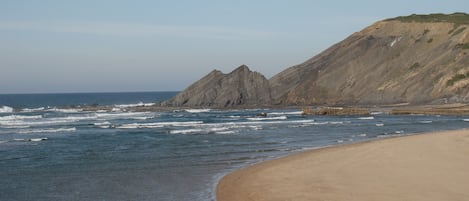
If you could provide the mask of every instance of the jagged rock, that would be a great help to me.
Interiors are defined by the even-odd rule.
[[[222,72],[215,70],[196,82],[172,99],[163,103],[164,106],[185,106],[192,107],[196,106],[203,107],[226,107],[244,105],[266,105],[271,104],[270,89],[268,80],[260,73],[251,71],[246,65],[243,65],[228,74],[223,74]]]

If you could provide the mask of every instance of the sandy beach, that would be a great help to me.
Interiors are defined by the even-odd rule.
[[[354,144],[326,148],[299,153],[283,158],[262,163],[236,171],[224,177],[220,182],[217,188],[217,200],[222,201],[261,201],[289,200],[293,201],[310,200],[332,201],[336,200],[359,201],[377,200],[384,201],[389,200],[434,201],[449,200],[455,201],[469,200],[469,130],[458,130],[432,133],[386,139]]]

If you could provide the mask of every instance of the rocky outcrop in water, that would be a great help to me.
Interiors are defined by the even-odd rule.
[[[271,104],[270,89],[268,80],[260,73],[251,71],[246,65],[243,65],[228,74],[224,74],[216,69],[201,79],[190,86],[185,90],[172,99],[163,103],[164,106],[186,106],[191,107],[195,106],[206,107],[229,107],[243,105],[261,106]]]

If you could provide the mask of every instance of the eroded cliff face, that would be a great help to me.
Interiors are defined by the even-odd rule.
[[[198,106],[217,107],[269,105],[337,105],[381,105],[401,103],[415,104],[469,102],[469,23],[464,20],[469,19],[469,15],[463,14],[457,14],[462,16],[455,24],[445,20],[433,20],[432,16],[422,16],[426,20],[420,21],[405,20],[413,18],[405,17],[400,20],[394,19],[381,21],[376,23],[332,46],[323,52],[301,64],[288,68],[268,80],[259,73],[251,71],[244,65],[228,74],[224,74],[219,71],[212,72],[163,105],[182,106]]]
[[[162,104],[166,106],[186,106],[190,107],[194,106],[211,107],[229,107],[243,105],[261,106],[263,105],[271,105],[270,88],[268,80],[260,73],[251,71],[247,66],[243,65],[228,74],[224,74],[219,71],[213,71],[192,85],[172,99]]]
[[[374,104],[378,105],[407,102],[416,104],[436,102],[469,102],[469,79],[460,79],[453,83],[449,80],[454,80],[469,72],[469,26],[450,23],[437,23],[403,22],[396,20],[378,22],[367,28],[348,37],[348,38],[302,64],[289,68],[270,79],[273,102],[278,104],[293,105],[328,104],[344,104],[348,105],[363,104]]]

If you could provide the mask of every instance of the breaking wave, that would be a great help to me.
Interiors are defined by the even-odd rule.
[[[279,116],[277,117],[259,117],[251,118],[247,118],[247,120],[254,121],[258,121],[273,120],[283,120],[287,119],[287,116]]]
[[[360,117],[356,119],[363,120],[372,120],[376,118],[373,117]]]
[[[186,122],[165,122],[145,123],[139,123],[123,124],[119,126],[115,127],[117,128],[122,129],[128,129],[147,128],[160,128],[169,126],[176,127],[186,127],[195,126],[203,124],[203,121],[190,121]]]
[[[84,111],[81,109],[71,109],[55,108],[56,107],[45,110],[47,111],[55,112],[68,113],[78,113]]]
[[[12,113],[14,111],[12,107],[7,106],[3,106],[1,107],[0,108],[0,113]]]
[[[35,119],[39,119],[43,117],[40,115],[29,116],[25,115],[8,115],[10,116],[6,116],[0,117],[0,125],[2,121],[13,121],[18,120]]]
[[[37,112],[45,110],[45,107],[40,107],[38,108],[25,108],[20,111],[24,112]]]
[[[303,113],[303,111],[294,111],[292,112],[276,112],[268,113],[268,115],[302,115]]]
[[[153,106],[156,104],[154,103],[148,103],[138,102],[140,103],[132,104],[122,104],[114,105],[115,107],[120,108],[138,107],[148,107]]]
[[[33,129],[21,130],[17,132],[21,134],[38,133],[49,133],[66,132],[75,132],[76,130],[76,128],[74,127],[70,128],[61,128],[55,129],[51,128],[37,129]]]
[[[210,109],[187,109],[184,111],[191,113],[204,113],[209,112],[212,110]]]

